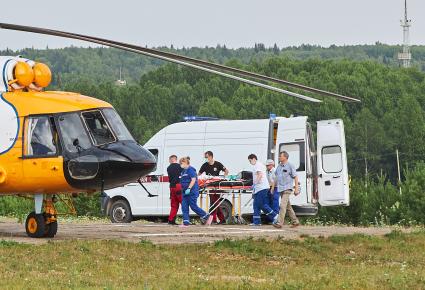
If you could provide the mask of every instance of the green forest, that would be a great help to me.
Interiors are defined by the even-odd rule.
[[[168,51],[208,60],[358,98],[362,100],[361,104],[346,103],[312,94],[309,95],[325,100],[320,105],[312,104],[209,74],[110,48],[102,48],[26,49],[18,51],[1,51],[0,55],[19,55],[48,63],[54,74],[51,89],[78,92],[105,100],[114,105],[137,140],[143,144],[156,132],[168,124],[182,120],[185,115],[198,115],[232,119],[268,118],[270,112],[280,116],[307,115],[314,128],[315,121],[333,118],[342,118],[345,123],[351,181],[351,206],[344,208],[322,208],[317,219],[321,222],[338,222],[357,225],[382,224],[425,224],[425,46],[412,47],[413,65],[408,69],[400,68],[395,57],[400,47],[376,43],[375,45],[331,47],[327,48],[305,45],[281,49],[276,46],[269,48],[257,43],[253,48],[230,49],[223,46],[212,48],[159,48]],[[10,207],[5,204],[15,202],[0,199],[0,214],[10,214]],[[127,86],[116,86],[114,82],[119,76],[120,66],[127,81]],[[396,149],[400,152],[401,185],[397,177]]]

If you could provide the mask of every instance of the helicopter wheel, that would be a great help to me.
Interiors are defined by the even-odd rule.
[[[27,235],[30,237],[35,238],[40,238],[45,236],[46,230],[46,223],[45,218],[43,214],[36,214],[35,212],[31,212],[27,217],[25,225]]]
[[[36,238],[43,238],[41,237],[53,238],[56,234],[58,229],[57,216],[57,212],[54,204],[57,200],[55,196],[46,196],[45,198],[41,195],[39,196],[35,196],[35,206],[37,211],[43,210],[42,206],[44,205],[44,212],[38,214],[34,211],[30,213],[27,217],[25,224],[26,232],[29,237]]]

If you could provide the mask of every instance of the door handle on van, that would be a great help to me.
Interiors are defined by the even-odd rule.
[[[333,176],[334,179],[339,178],[341,177],[339,176]]]

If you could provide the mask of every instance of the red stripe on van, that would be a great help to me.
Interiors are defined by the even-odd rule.
[[[155,176],[149,175],[144,177],[143,177],[139,180],[143,183],[160,182],[169,182],[169,177],[167,176]]]

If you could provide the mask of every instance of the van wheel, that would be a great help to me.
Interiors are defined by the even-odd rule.
[[[226,223],[229,223],[230,219],[232,215],[232,204],[227,200],[225,200],[220,206],[220,208],[224,216]]]
[[[130,223],[132,220],[132,215],[130,207],[127,201],[121,199],[119,200],[114,201],[111,207],[109,215],[112,223]]]

